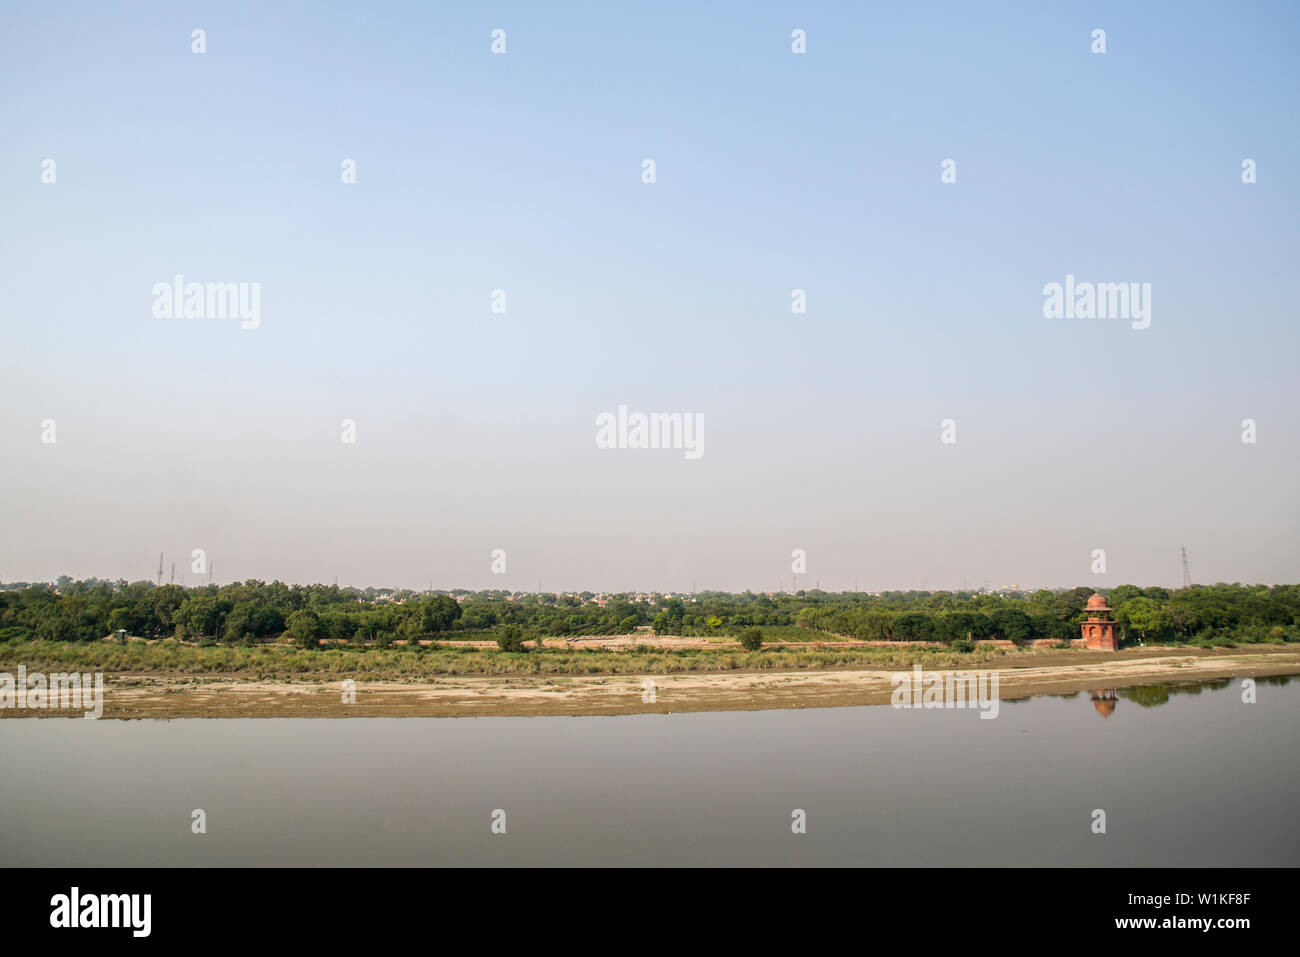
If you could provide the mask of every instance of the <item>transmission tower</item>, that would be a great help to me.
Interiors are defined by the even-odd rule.
[[[1185,545],[1181,549],[1182,577],[1182,587],[1185,589],[1191,587],[1191,583],[1187,555]]]
[[[160,557],[158,570],[157,577],[157,582],[158,586],[161,586],[161,581],[163,573],[163,553],[160,552]]]

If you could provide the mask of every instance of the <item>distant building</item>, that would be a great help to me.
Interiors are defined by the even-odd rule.
[[[1088,615],[1081,625],[1084,648],[1113,651],[1118,651],[1118,638],[1116,632],[1116,623],[1110,619],[1111,609],[1107,606],[1105,597],[1095,592],[1088,601],[1085,609]]]

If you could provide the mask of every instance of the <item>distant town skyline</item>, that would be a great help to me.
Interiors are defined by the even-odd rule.
[[[1064,591],[1082,587],[1104,592],[1122,585],[1178,589],[1183,582],[1120,580],[1106,582],[1082,580],[1069,584],[979,582],[945,586],[936,584],[901,587],[870,585],[856,581],[840,587],[817,579],[788,582],[783,586],[723,588],[697,582],[689,583],[685,588],[640,586],[617,588],[575,587],[549,588],[542,582],[529,586],[497,580],[481,585],[449,584],[434,581],[421,584],[363,583],[328,580],[299,581],[271,576],[248,576],[237,578],[213,577],[177,571],[173,574],[169,563],[160,579],[156,572],[151,576],[89,574],[83,576],[64,573],[47,577],[16,577],[0,579],[0,587],[24,582],[53,584],[64,578],[74,581],[95,580],[175,584],[190,588],[211,585],[223,586],[253,580],[282,582],[287,585],[336,585],[341,588],[387,592],[476,592],[496,591],[524,595],[596,594],[653,595],[687,595],[704,592],[771,594],[792,594],[802,591],[820,590],[830,593],[878,594],[884,592],[911,591],[993,593],[1017,592],[1026,594],[1041,590]],[[1201,586],[1217,584],[1270,585],[1291,584],[1295,582],[1251,582],[1234,579],[1198,580],[1193,577],[1191,584]]]

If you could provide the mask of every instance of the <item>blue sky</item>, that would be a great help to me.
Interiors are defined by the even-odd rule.
[[[217,577],[437,586],[583,588],[790,587],[790,550],[808,551],[807,585],[878,587],[1177,583],[1179,545],[1188,546],[1196,581],[1300,581],[1296,402],[1297,8],[1289,4],[919,5],[900,11],[859,5],[468,5],[146,4],[113,6],[14,4],[0,21],[3,334],[0,433],[0,580],[79,575],[150,577],[158,553],[209,552]],[[703,414],[707,454],[693,463],[672,450],[596,450],[594,417],[618,406]],[[150,287],[179,273],[198,281],[261,283],[261,326],[152,318]],[[1152,324],[1043,318],[1042,287],[1070,273],[1086,281],[1152,283]],[[508,574],[489,573],[491,549],[507,550]],[[941,419],[957,420],[957,444],[939,444]],[[338,441],[343,417],[358,422],[356,445]],[[789,312],[793,288],[807,290],[808,314]],[[807,54],[790,53],[792,29],[807,30]],[[507,315],[488,310],[495,288],[507,290]],[[1258,162],[1258,183],[1240,182],[1242,159]],[[1092,549],[1107,550],[1108,573],[1091,573]],[[190,52],[193,28],[207,30],[207,53]],[[1258,422],[1258,442],[1242,444],[1240,421]],[[1107,53],[1089,52],[1093,29],[1106,29]],[[343,159],[357,161],[357,183],[340,183]],[[939,182],[945,158],[957,160],[957,183]],[[42,420],[57,422],[57,444],[40,442]],[[640,182],[642,159],[656,160],[657,182]],[[41,183],[43,159],[57,161],[57,183]],[[507,33],[507,54],[489,52],[496,28]]]

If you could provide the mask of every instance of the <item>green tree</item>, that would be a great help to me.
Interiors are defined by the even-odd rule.
[[[489,628],[496,624],[498,620],[495,612],[489,605],[470,603],[459,622],[464,628],[477,630]]]
[[[216,637],[220,632],[224,624],[226,607],[216,597],[192,593],[181,605],[176,614],[177,622],[186,626],[191,633],[206,637]]]
[[[1093,591],[1091,589],[1080,586],[1056,596],[1052,603],[1052,611],[1058,618],[1068,621],[1073,621],[1084,609]]]
[[[300,646],[306,648],[316,648],[324,634],[324,627],[319,616],[314,610],[304,609],[292,613],[289,617],[288,624],[288,630],[294,641]]]
[[[742,631],[739,636],[739,641],[742,647],[748,651],[757,651],[763,646],[763,634],[761,629],[752,627]]]
[[[228,641],[237,642],[245,640],[245,636],[257,636],[257,605],[252,601],[237,602],[226,617],[224,629],[225,637]]]
[[[447,595],[437,595],[427,602],[423,603],[421,610],[421,622],[425,632],[438,632],[450,630],[462,616],[462,610],[460,604],[453,598]]]
[[[897,617],[893,623],[893,635],[900,640],[913,641],[930,640],[934,635],[935,623],[931,616],[917,612],[907,612]]]
[[[1009,641],[1023,641],[1031,635],[1031,622],[1027,614],[1019,608],[1007,606],[996,610],[991,617],[999,633]]]
[[[505,625],[496,638],[499,649],[508,652],[520,652],[524,651],[523,637],[520,627],[513,625]]]
[[[1143,597],[1135,597],[1128,600],[1117,611],[1117,617],[1122,621],[1126,621],[1145,639],[1149,637],[1157,637],[1171,630],[1173,626],[1173,617],[1154,599]]]
[[[134,632],[139,627],[137,615],[133,608],[123,607],[116,607],[110,611],[108,623],[108,630],[113,633],[120,629],[126,630],[129,634]]]
[[[1123,584],[1112,589],[1107,593],[1108,604],[1117,610],[1128,601],[1133,598],[1142,596],[1143,593],[1141,588],[1133,585]]]
[[[328,637],[335,640],[344,642],[351,641],[357,633],[359,624],[357,618],[345,613],[333,613],[327,616],[322,616],[322,622],[327,632]]]

